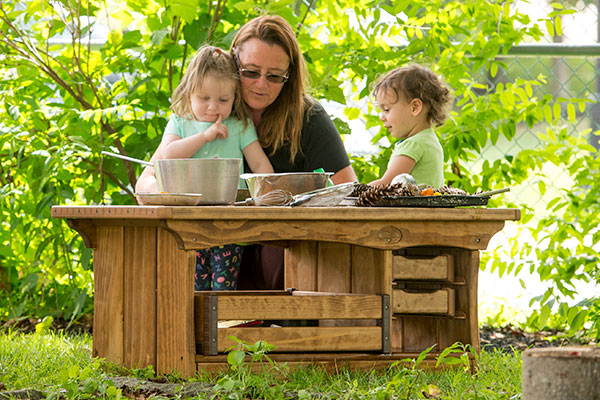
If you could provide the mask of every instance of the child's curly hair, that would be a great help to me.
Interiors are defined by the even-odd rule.
[[[189,118],[192,114],[190,97],[201,88],[206,77],[210,75],[225,81],[229,80],[235,82],[236,87],[235,98],[233,103],[231,115],[243,122],[245,128],[250,115],[249,109],[242,99],[237,65],[230,53],[215,46],[205,45],[199,49],[187,68],[183,78],[173,93],[171,108],[175,114],[182,117]]]
[[[427,68],[417,64],[413,64],[394,69],[378,79],[375,83],[372,92],[373,96],[377,96],[378,93],[388,91],[390,88],[396,95],[396,102],[401,95],[408,101],[417,98],[429,107],[427,118],[430,123],[439,126],[443,124],[447,116],[448,108],[452,100],[452,96],[449,89],[445,86],[441,80],[434,72]]]

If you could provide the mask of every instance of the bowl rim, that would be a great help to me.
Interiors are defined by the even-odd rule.
[[[240,174],[240,178],[247,179],[258,177],[270,177],[276,176],[299,175],[324,175],[331,176],[335,174],[332,172],[287,172],[285,173],[246,173]]]

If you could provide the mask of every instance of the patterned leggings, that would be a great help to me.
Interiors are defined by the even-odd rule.
[[[239,272],[243,247],[235,244],[226,245],[199,250],[197,251],[195,275],[195,290],[200,291],[236,290],[237,284],[237,279]]]

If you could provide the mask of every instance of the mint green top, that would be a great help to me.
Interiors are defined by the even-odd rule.
[[[433,129],[429,128],[422,131],[397,143],[395,148],[392,154],[392,158],[398,156],[404,155],[410,157],[415,161],[415,165],[410,174],[414,177],[418,184],[426,184],[438,188],[444,185],[444,177],[443,166],[444,156],[443,149]]]
[[[243,159],[243,149],[258,139],[253,123],[249,120],[245,130],[242,122],[232,117],[228,117],[222,122],[228,129],[228,137],[225,139],[217,139],[207,143],[190,158],[211,158],[215,157],[222,158],[239,158]],[[214,124],[211,122],[200,122],[192,119],[188,119],[172,114],[165,129],[164,134],[173,134],[182,138],[186,138],[206,130]],[[239,186],[241,189],[246,187],[244,179],[240,179]],[[244,173],[242,161],[240,169],[240,173]]]

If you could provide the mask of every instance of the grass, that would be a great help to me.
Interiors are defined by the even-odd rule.
[[[266,366],[260,373],[251,372],[249,363],[231,353],[231,371],[217,375],[199,376],[190,380],[211,383],[213,391],[195,397],[211,399],[311,399],[315,398],[360,399],[519,399],[521,390],[521,361],[519,352],[515,355],[501,352],[482,352],[477,358],[474,373],[467,372],[464,362],[471,349],[457,346],[452,349],[460,357],[447,361],[441,360],[442,365],[459,364],[439,371],[426,371],[418,368],[419,361],[403,366],[397,365],[381,371],[353,371],[342,369],[335,373],[329,373],[317,368],[290,369],[284,364],[271,364],[264,348],[256,345],[241,346],[238,352],[255,356]],[[112,376],[125,375],[141,378],[155,377],[151,369],[127,371],[91,357],[91,336],[68,336],[47,331],[29,334],[5,332],[0,334],[0,387],[4,386],[3,390],[33,389],[42,391],[51,398],[75,399],[91,398],[123,399],[125,395],[108,379]],[[180,382],[176,377],[166,376],[167,380]]]

